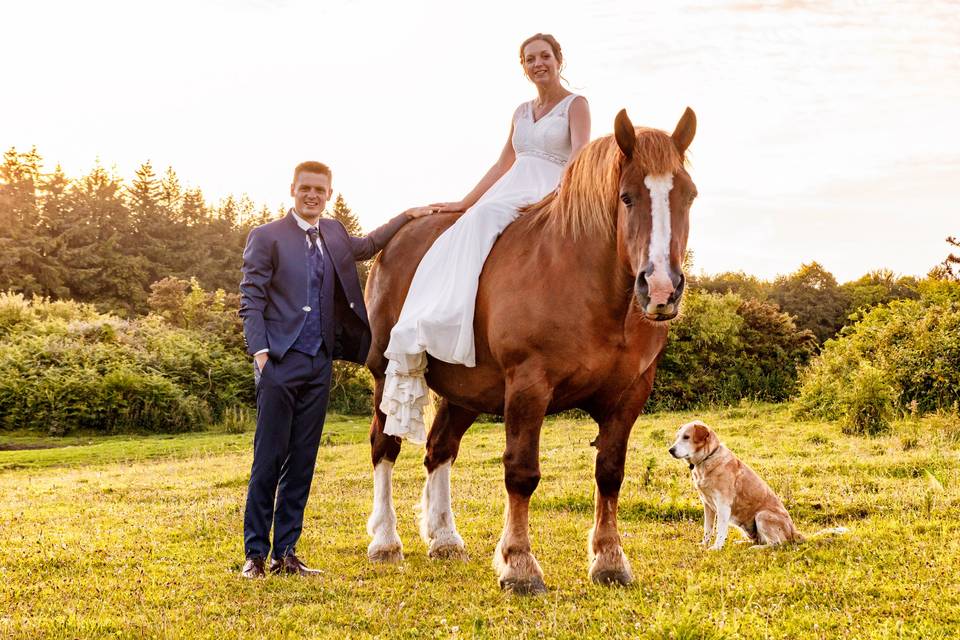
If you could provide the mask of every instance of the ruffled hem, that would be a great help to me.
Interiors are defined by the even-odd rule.
[[[423,416],[423,409],[429,403],[428,388],[425,381],[426,361],[425,352],[410,354],[404,358],[405,362],[390,360],[386,371],[384,387],[380,408],[386,415],[385,434],[404,438],[415,444],[424,444],[426,440],[426,428]]]

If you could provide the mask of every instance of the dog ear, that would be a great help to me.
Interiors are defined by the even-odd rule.
[[[694,425],[693,433],[692,438],[695,443],[699,443],[704,442],[708,439],[711,433],[709,429],[704,425],[699,423]]]

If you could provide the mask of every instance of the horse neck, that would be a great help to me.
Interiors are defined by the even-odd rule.
[[[583,234],[575,239],[567,232],[551,225],[538,224],[527,230],[537,235],[536,243],[546,252],[555,254],[555,258],[561,262],[584,289],[601,300],[603,304],[610,307],[612,312],[626,314],[633,298],[633,278],[618,254],[616,234]]]

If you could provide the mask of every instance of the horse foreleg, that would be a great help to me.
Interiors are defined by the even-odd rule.
[[[370,431],[371,453],[374,470],[374,484],[373,509],[367,524],[367,532],[372,538],[367,550],[368,558],[374,562],[383,562],[394,563],[403,561],[402,543],[397,532],[397,519],[392,497],[392,474],[394,465],[400,450],[400,439],[382,433],[386,417],[379,409],[379,402],[382,394],[383,382],[382,378],[376,381],[375,390],[375,410]]]
[[[589,576],[595,583],[628,585],[633,582],[633,576],[629,561],[623,551],[617,525],[617,512],[619,491],[623,481],[625,460],[630,424],[606,424],[601,426],[596,443],[597,449],[595,476],[597,485],[595,499],[595,521],[588,538],[588,548],[590,559]]]
[[[448,558],[467,559],[464,542],[457,530],[451,504],[450,477],[453,463],[456,459],[463,434],[472,425],[478,414],[450,403],[443,398],[429,433],[424,461],[427,473],[422,495],[420,515],[420,534],[429,547],[428,554],[431,558]]]
[[[541,568],[532,553],[529,535],[529,499],[540,481],[539,456],[539,438],[550,390],[539,385],[525,385],[517,380],[510,380],[508,384],[505,406],[506,448],[503,457],[506,487],[508,498],[505,513],[505,525],[494,554],[493,562],[502,589],[520,594],[538,594],[546,591]],[[511,392],[512,388],[519,388],[519,392]]]

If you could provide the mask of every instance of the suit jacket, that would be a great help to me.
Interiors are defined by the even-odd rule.
[[[253,354],[267,348],[271,357],[282,358],[298,336],[306,319],[308,308],[318,302],[309,299],[305,233],[297,224],[291,211],[283,218],[254,228],[248,236],[243,256],[240,311],[244,327],[244,337],[248,353]],[[324,340],[333,357],[364,364],[370,347],[371,338],[368,319],[355,262],[372,258],[410,218],[402,213],[364,237],[350,237],[341,223],[332,219],[320,219],[317,226],[323,242],[325,267],[323,301],[321,312]]]

